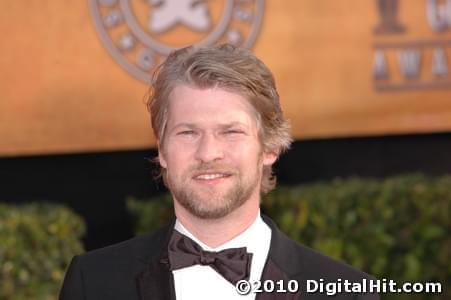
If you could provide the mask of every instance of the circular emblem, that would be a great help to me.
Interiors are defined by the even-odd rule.
[[[228,42],[241,47],[250,48],[253,44],[258,34],[263,16],[264,0],[122,0],[89,0],[90,6],[96,29],[104,45],[113,57],[126,71],[139,80],[149,82],[152,70],[161,63],[172,50],[190,45],[205,46]]]

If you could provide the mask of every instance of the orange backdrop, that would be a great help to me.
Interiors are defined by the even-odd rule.
[[[378,10],[383,1],[343,0],[339,1],[292,0],[266,0],[262,26],[252,50],[274,71],[285,112],[292,124],[292,133],[296,139],[445,131],[451,130],[451,76],[446,72],[433,76],[434,52],[438,48],[442,50],[441,65],[451,68],[448,58],[451,54],[451,22],[439,31],[433,30],[427,18],[426,1],[410,0],[398,1],[397,19],[404,29],[398,32],[376,32],[375,28],[388,13]],[[143,99],[147,91],[147,85],[128,74],[110,55],[100,40],[95,28],[88,1],[15,0],[0,2],[0,27],[3,34],[0,50],[0,156],[147,148],[154,145]],[[400,51],[419,51],[421,58],[417,76],[409,79],[401,72]],[[386,75],[381,79],[374,79],[375,56],[378,51],[382,54]],[[220,0],[212,0],[220,9]],[[445,3],[437,0],[437,7]]]

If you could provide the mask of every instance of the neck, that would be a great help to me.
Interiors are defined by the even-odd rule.
[[[211,248],[215,248],[227,242],[245,231],[256,219],[259,209],[259,198],[256,202],[249,199],[248,201],[231,213],[221,218],[215,219],[203,219],[196,217],[191,214],[183,207],[178,204],[177,201],[174,201],[174,206],[176,217],[181,224],[199,240]]]

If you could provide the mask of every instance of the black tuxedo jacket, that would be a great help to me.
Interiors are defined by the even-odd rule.
[[[124,242],[74,257],[67,272],[60,294],[60,300],[112,300],[116,299],[127,300],[175,300],[174,280],[168,264],[167,247],[174,223],[154,233],[134,238]],[[335,282],[339,279],[354,282],[360,282],[364,279],[375,279],[368,275],[318,253],[293,241],[283,234],[269,218],[263,216],[263,220],[270,226],[272,233],[269,253],[262,275],[262,280],[297,280],[299,284],[299,293],[258,293],[256,299],[260,300],[273,299],[328,299],[341,300],[348,299],[369,300],[380,299],[377,294],[361,294],[340,293],[332,297],[322,293],[306,293],[306,280],[324,280],[324,282]],[[211,299],[215,298],[213,294]]]

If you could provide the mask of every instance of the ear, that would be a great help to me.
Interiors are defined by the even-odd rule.
[[[166,169],[167,167],[167,163],[159,140],[157,140],[158,158],[159,163],[161,167]]]
[[[277,160],[278,156],[278,152],[276,151],[271,151],[267,152],[263,152],[263,165],[265,166],[269,166],[271,165]]]

